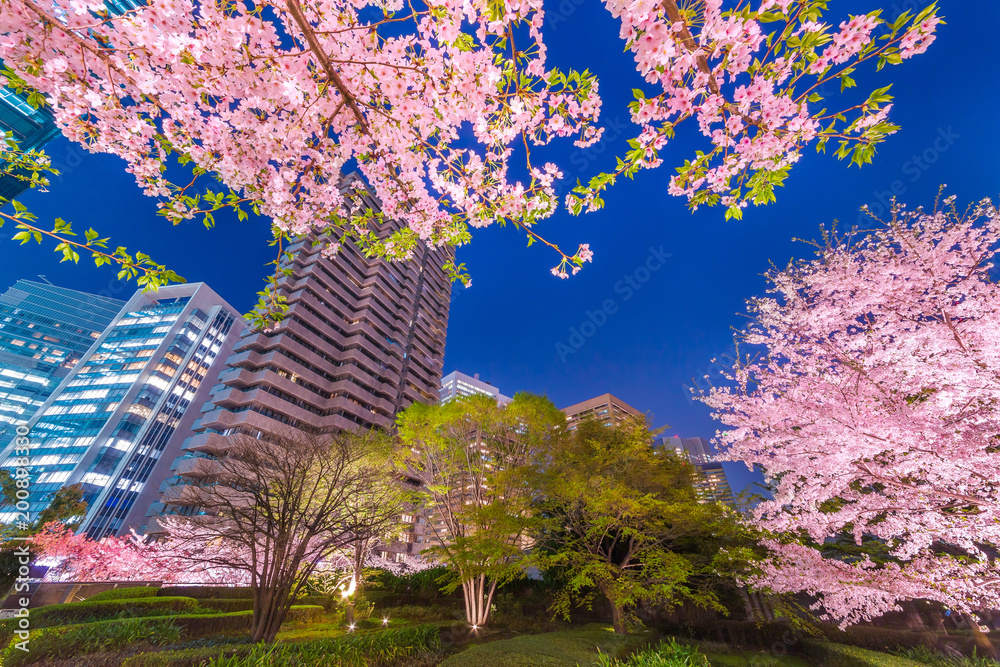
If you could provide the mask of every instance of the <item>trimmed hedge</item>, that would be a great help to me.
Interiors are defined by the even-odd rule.
[[[252,599],[252,590],[248,587],[202,586],[168,586],[159,588],[158,596],[182,596],[200,599],[210,598],[215,599]]]
[[[272,645],[233,644],[140,654],[129,658],[122,663],[122,667],[200,667],[222,661],[227,665],[237,665],[249,667],[278,667],[323,665],[327,667],[352,665],[384,664],[388,661],[414,656],[424,651],[437,648],[440,644],[439,631],[436,627],[426,625],[413,627]]]
[[[209,598],[196,600],[201,608],[214,610],[222,612],[252,611],[253,607],[253,599],[229,598],[224,598],[216,599]]]
[[[158,595],[158,588],[150,586],[132,586],[128,587],[121,587],[108,590],[102,592],[86,598],[86,602],[111,600],[132,599],[154,597]]]
[[[922,667],[921,663],[905,658],[869,650],[854,646],[849,646],[827,642],[809,640],[802,643],[802,654],[818,667]]]
[[[195,613],[198,609],[198,601],[192,598],[180,597],[149,597],[133,599],[87,601],[49,605],[30,611],[30,623],[33,628],[39,628],[105,620],[113,618],[159,616],[175,613]]]
[[[411,594],[403,594],[379,590],[364,590],[361,595],[362,598],[373,603],[376,609],[382,609],[394,607],[413,606],[426,606],[430,605],[451,608],[462,608],[464,603],[460,598],[438,597],[428,597]]]
[[[183,628],[185,638],[195,638],[212,635],[249,632],[252,622],[252,610],[227,613],[215,614],[190,614],[169,617]],[[315,605],[292,605],[285,619],[284,623],[299,622],[315,622],[322,618],[324,611],[322,607]]]

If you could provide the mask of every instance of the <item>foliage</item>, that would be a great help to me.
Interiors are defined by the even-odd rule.
[[[704,654],[694,647],[678,643],[672,638],[639,652],[625,659],[615,659],[603,654],[599,663],[601,667],[712,667]]]
[[[421,513],[427,522],[425,556],[450,566],[458,575],[444,590],[462,587],[468,621],[472,626],[486,624],[497,585],[522,577],[528,560],[523,550],[536,519],[532,508],[537,494],[532,484],[537,467],[544,461],[551,439],[566,419],[548,399],[519,392],[509,404],[500,406],[494,397],[481,395],[464,397],[439,405],[414,404],[399,415],[398,426],[409,474],[421,482]]]
[[[91,602],[111,600],[136,599],[140,598],[155,597],[159,594],[160,588],[153,586],[125,586],[104,591],[96,594],[86,599],[87,602]]]
[[[455,572],[444,566],[438,566],[424,570],[400,575],[381,569],[375,570],[368,578],[368,588],[398,594],[407,594],[429,599],[437,598],[445,594],[445,589],[454,589]]]
[[[178,641],[181,635],[181,628],[171,619],[153,619],[135,618],[60,627],[41,628],[30,633],[30,651],[26,652],[15,647],[17,639],[12,640],[0,656],[4,667],[16,667],[50,658],[55,659],[71,659],[81,655],[102,650],[117,650],[131,644],[142,642],[157,645],[163,645]]]
[[[613,428],[591,421],[583,423],[554,447],[541,481],[542,496],[539,502],[545,521],[535,539],[544,555],[543,564],[559,572],[564,586],[557,592],[553,611],[567,618],[574,603],[590,603],[595,588],[612,606],[615,630],[625,633],[634,622],[633,609],[639,604],[672,605],[685,600],[726,613],[716,593],[725,575],[738,570],[749,543],[732,514],[718,503],[700,503],[693,486],[694,467],[671,454],[650,448],[651,436],[642,417]]]
[[[755,523],[776,537],[768,543],[775,557],[753,581],[779,592],[804,591],[822,595],[822,610],[845,624],[874,617],[897,607],[898,599],[931,599],[966,615],[1000,605],[1000,568],[995,557],[1000,541],[996,487],[1000,474],[996,435],[1000,430],[1000,372],[993,360],[1000,349],[1000,288],[991,276],[1000,234],[1000,214],[989,200],[960,213],[951,197],[935,212],[894,207],[892,218],[872,234],[827,235],[814,260],[795,262],[769,273],[774,297],[750,301],[751,323],[740,336],[762,354],[737,360],[729,375],[736,386],[715,388],[705,400],[729,429],[720,434],[729,458],[764,468],[775,495],[754,508]],[[845,537],[857,546],[877,545],[847,553],[832,537]]]
[[[803,643],[803,653],[811,662],[819,667],[920,667],[920,664],[910,659],[851,646],[809,640]]]
[[[646,635],[623,636],[614,632],[612,628],[601,625],[592,624],[580,628],[550,633],[522,635],[511,639],[497,640],[475,645],[444,660],[439,667],[586,667],[598,665],[602,655],[617,656],[639,646],[650,638]]]
[[[384,630],[328,639],[271,645],[259,644],[247,651],[230,656],[213,658],[207,663],[207,667],[303,667],[321,664],[337,667],[362,667],[366,665],[411,657],[423,651],[436,648],[439,644],[438,628],[425,625],[409,628]]]

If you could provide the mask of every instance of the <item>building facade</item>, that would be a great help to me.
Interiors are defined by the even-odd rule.
[[[442,379],[439,393],[440,401],[444,403],[459,397],[480,394],[493,396],[501,404],[507,404],[513,399],[502,394],[499,389],[487,382],[481,380],[478,373],[472,376],[454,370]]]
[[[568,431],[575,430],[579,423],[592,418],[605,426],[617,426],[627,419],[634,417],[645,417],[644,413],[611,394],[605,394],[561,409],[566,415]]]
[[[699,437],[682,438],[678,436],[668,437],[664,436],[657,439],[653,446],[671,451],[693,463],[697,472],[695,484],[696,491],[702,500],[719,502],[733,509],[737,507],[736,500],[721,462],[717,461],[714,449],[707,439]]]
[[[79,483],[89,508],[79,530],[94,538],[124,532],[143,516],[135,502],[148,493],[147,486],[166,476],[166,468],[178,453],[185,428],[196,416],[191,407],[206,401],[213,380],[232,345],[234,327],[240,320],[238,314],[205,284],[163,286],[156,292],[137,292],[89,348],[78,363],[26,425],[29,443],[28,463],[31,473],[28,502],[32,518],[48,505],[58,488]],[[0,455],[0,467],[10,469],[19,466],[13,443]],[[9,521],[13,518],[9,508],[0,515],[0,521]]]
[[[0,451],[10,443],[18,426],[26,423],[51,394],[125,305],[124,301],[21,279],[0,296]]]
[[[296,429],[319,431],[365,428],[392,428],[396,413],[415,402],[436,403],[440,386],[451,284],[443,268],[447,251],[433,251],[419,244],[412,260],[401,264],[367,257],[349,242],[344,242],[335,256],[329,257],[307,237],[287,248],[294,259],[282,265],[292,271],[279,282],[278,293],[286,298],[290,308],[279,326],[270,331],[245,330],[194,430],[195,434],[184,445],[184,456],[173,464],[175,475],[163,484],[161,500],[149,508],[149,515],[188,515],[199,512],[195,489],[211,466],[201,459],[214,459],[225,453],[231,434],[241,433],[263,438]],[[391,545],[394,553],[417,553],[415,526],[402,545]],[[388,236],[399,224],[387,221],[379,233]],[[154,534],[163,530],[150,521],[147,531]]]

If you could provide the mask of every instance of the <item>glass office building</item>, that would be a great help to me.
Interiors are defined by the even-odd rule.
[[[155,485],[165,476],[160,463],[170,464],[181,444],[173,436],[192,422],[198,409],[188,410],[193,403],[200,406],[220,369],[215,362],[224,360],[232,346],[227,341],[240,317],[205,284],[163,286],[158,292],[136,293],[26,426],[29,430],[31,483],[28,500],[32,517],[46,507],[59,487],[81,483],[89,510],[80,530],[97,539],[131,526],[128,515],[148,484]],[[17,460],[12,444],[0,459],[0,467],[11,469]],[[0,522],[14,518],[8,510],[0,514]]]
[[[43,283],[21,280],[0,296],[0,450],[10,442],[17,426],[25,423],[44,402],[93,344],[126,303],[121,300],[90,294]]]

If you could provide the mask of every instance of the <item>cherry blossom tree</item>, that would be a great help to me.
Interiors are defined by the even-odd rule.
[[[47,524],[27,541],[33,550],[39,554],[38,564],[50,566],[45,578],[55,581],[158,581],[166,583],[229,584],[244,584],[248,581],[245,573],[228,567],[218,567],[209,559],[204,557],[204,549],[209,547],[207,540],[199,549],[185,548],[171,541],[151,542],[134,534],[121,537],[110,536],[95,541],[62,523],[54,521]]]
[[[750,321],[740,338],[761,354],[737,359],[729,374],[733,386],[713,388],[704,400],[728,428],[718,436],[730,459],[761,467],[774,488],[774,498],[759,504],[753,512],[754,521],[772,536],[773,558],[755,582],[777,591],[806,591],[820,595],[824,612],[846,623],[869,619],[897,607],[897,600],[920,598],[935,600],[965,615],[1000,605],[1000,456],[1000,290],[993,277],[995,253],[1000,242],[1000,215],[989,200],[961,213],[950,198],[934,212],[896,207],[890,220],[871,234],[826,235],[815,260],[794,262],[769,274],[772,296],[749,302]],[[835,537],[879,543],[884,557],[828,558]]]
[[[214,212],[230,207],[243,217],[248,209],[272,218],[278,242],[313,231],[334,251],[345,238],[375,256],[405,260],[419,241],[438,247],[468,243],[471,229],[507,222],[559,252],[553,274],[565,278],[593,257],[587,243],[566,254],[534,229],[559,206],[553,181],[563,176],[558,164],[536,157],[536,149],[564,137],[583,147],[601,139],[599,85],[591,73],[549,68],[542,33],[544,14],[541,0],[514,2],[290,0],[255,2],[159,0],[115,16],[99,0],[0,0],[5,32],[0,47],[8,83],[35,100],[49,103],[64,134],[92,151],[119,155],[145,192],[159,199],[161,213],[175,223],[197,217],[212,225]],[[856,85],[852,74],[863,63],[896,64],[928,48],[939,22],[934,5],[887,21],[879,10],[824,23],[827,2],[820,0],[763,0],[759,2],[608,0],[605,5],[623,23],[620,36],[635,56],[639,74],[660,92],[651,97],[639,89],[631,111],[641,130],[617,168],[578,187],[566,200],[572,212],[600,208],[602,191],[619,176],[662,164],[661,151],[683,121],[693,117],[710,143],[671,180],[670,193],[687,197],[692,206],[722,204],[737,218],[746,202],[768,203],[805,146],[838,142],[837,155],[861,164],[870,161],[875,145],[897,129],[887,118],[891,99],[885,86],[830,108],[823,98]],[[153,286],[177,278],[147,256],[114,250],[92,229],[80,240],[65,221],[49,229],[20,210],[0,215],[16,222],[23,242],[52,237],[67,260],[91,253],[98,263],[114,263]],[[44,184],[45,161],[19,152],[6,144],[35,185]],[[406,222],[389,238],[378,238],[370,224],[382,215]],[[173,158],[193,171],[190,182],[173,183],[166,174]],[[359,169],[370,188],[343,188],[345,168]],[[454,277],[469,280],[461,265],[446,265]],[[260,308],[275,309],[273,295],[265,292]],[[219,182],[202,191],[206,175]]]

